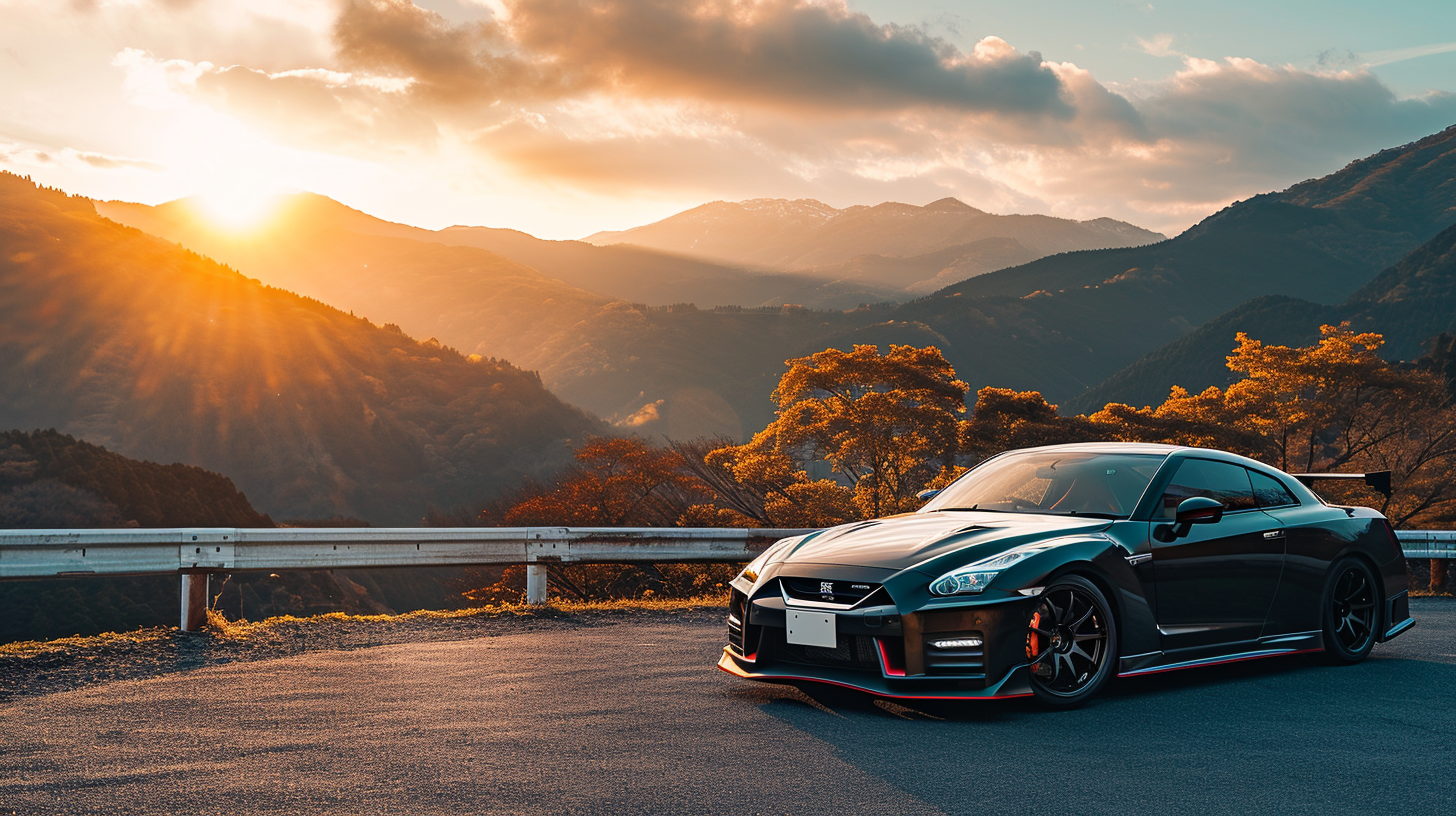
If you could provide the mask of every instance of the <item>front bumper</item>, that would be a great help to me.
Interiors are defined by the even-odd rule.
[[[1031,695],[1026,650],[1026,623],[1037,601],[1033,598],[972,598],[936,602],[904,612],[883,593],[852,609],[834,610],[838,643],[835,649],[798,646],[785,642],[785,623],[789,602],[777,591],[757,591],[751,601],[743,592],[735,590],[730,604],[729,639],[717,667],[740,678],[772,682],[822,682],[890,698],[911,699],[997,699]],[[931,643],[945,638],[980,639],[979,647],[937,648]]]
[[[1026,666],[1014,669],[997,683],[989,687],[975,688],[957,688],[954,684],[922,678],[896,678],[876,677],[859,672],[837,670],[824,667],[795,667],[805,669],[805,673],[795,673],[778,667],[747,669],[726,645],[718,664],[720,670],[741,678],[766,682],[791,683],[808,681],[827,684],[894,699],[946,700],[955,699],[1006,699],[1031,695]]]

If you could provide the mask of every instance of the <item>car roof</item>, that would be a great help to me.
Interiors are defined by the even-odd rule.
[[[1147,454],[1167,456],[1173,454],[1216,459],[1241,465],[1261,472],[1277,474],[1283,472],[1275,467],[1242,455],[1218,449],[1155,443],[1117,442],[1080,442],[1016,449],[1005,453],[1037,451],[1042,452]]]
[[[1179,451],[1201,451],[1206,450],[1217,453],[1224,453],[1220,451],[1157,443],[1113,442],[1080,442],[1016,449],[1020,451],[1063,451],[1067,452],[1151,454],[1167,455]]]

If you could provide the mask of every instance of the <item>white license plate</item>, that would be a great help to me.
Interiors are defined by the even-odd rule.
[[[820,647],[833,649],[837,646],[835,614],[791,610],[787,610],[786,615],[787,619],[786,640],[790,644]]]

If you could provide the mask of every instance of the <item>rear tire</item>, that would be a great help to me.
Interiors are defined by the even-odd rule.
[[[1336,562],[1327,577],[1321,604],[1321,616],[1326,660],[1332,663],[1346,665],[1361,662],[1367,657],[1374,645],[1379,617],[1380,592],[1374,573],[1364,561],[1354,557],[1345,557]]]
[[[1095,695],[1116,671],[1118,647],[1116,626],[1110,605],[1098,586],[1081,576],[1069,575],[1055,580],[1040,595],[1027,629],[1027,653],[1031,690],[1043,704],[1060,709],[1082,706]]]

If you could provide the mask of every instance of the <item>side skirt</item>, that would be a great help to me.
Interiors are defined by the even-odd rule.
[[[1233,650],[1210,654],[1210,649],[1187,650],[1181,653],[1154,652],[1124,657],[1119,661],[1119,678],[1273,657],[1319,652],[1324,650],[1321,633],[1317,631],[1276,636],[1223,647]]]

